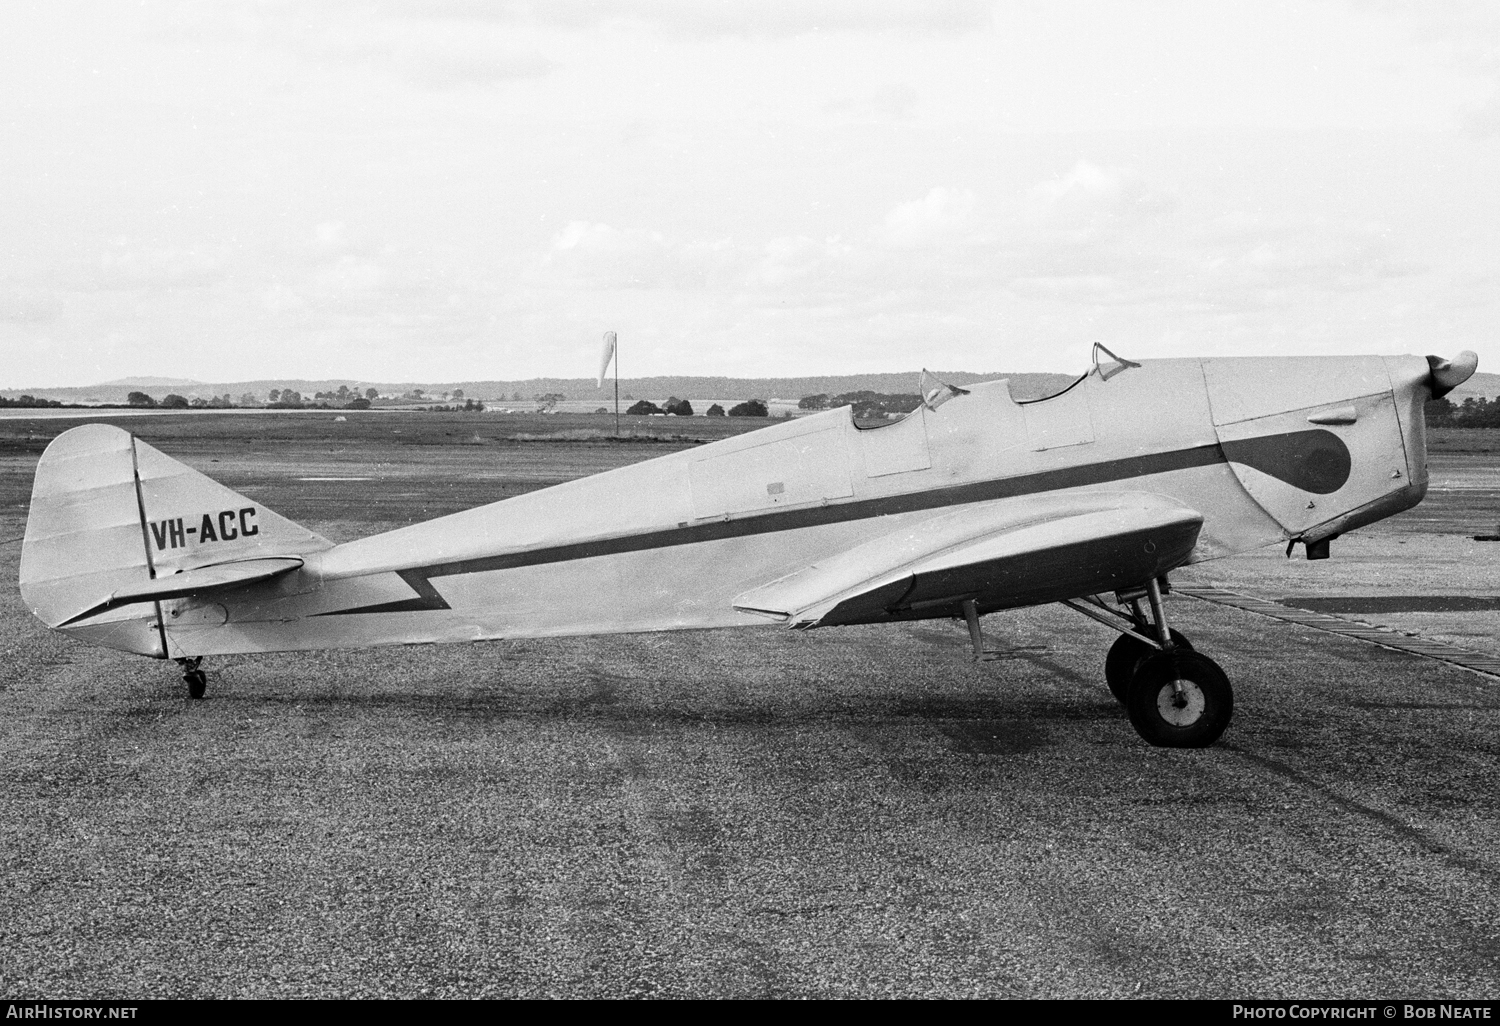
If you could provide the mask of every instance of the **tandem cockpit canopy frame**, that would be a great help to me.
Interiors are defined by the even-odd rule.
[[[1067,392],[1087,378],[1090,374],[1097,374],[1101,380],[1106,381],[1128,369],[1141,367],[1140,363],[1121,357],[1099,342],[1094,342],[1091,351],[1091,369],[1083,374],[1056,393],[1039,399],[1018,401],[1018,405],[1042,402]],[[919,393],[922,398],[920,407],[934,412],[943,404],[956,397],[970,395],[970,390],[945,382],[924,367],[919,376]]]

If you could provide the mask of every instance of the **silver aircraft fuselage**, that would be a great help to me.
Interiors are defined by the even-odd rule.
[[[832,410],[380,535],[334,546],[110,427],[87,426],[61,435],[41,462],[23,559],[22,594],[42,620],[87,642],[162,657],[721,627],[845,623],[958,615],[958,591],[836,606],[829,582],[898,567],[908,549],[930,560],[946,530],[956,545],[977,534],[1033,538],[1004,573],[964,587],[981,612],[1073,598],[1161,575],[1177,566],[1297,539],[1310,546],[1418,503],[1428,484],[1422,406],[1430,395],[1428,359],[1408,357],[1168,359],[1097,367],[1055,397],[1015,402],[1004,380],[981,384],[884,427],[858,428],[848,407]],[[277,575],[167,598],[158,583],[178,572],[294,557]],[[1126,553],[1110,518],[1124,507],[1201,516],[1196,534],[1128,535],[1140,543]],[[90,501],[98,503],[111,540],[99,542],[101,581],[93,584],[76,549]],[[107,466],[108,484],[90,485],[82,468]],[[1073,533],[1048,541],[1054,525],[1070,517]],[[150,587],[157,598],[131,603],[129,589]],[[1026,563],[1024,553],[1046,549],[1054,558]],[[1078,526],[1096,522],[1104,545]]]

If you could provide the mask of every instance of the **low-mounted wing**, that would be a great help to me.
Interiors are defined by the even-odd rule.
[[[1014,504],[979,504],[932,518],[852,548],[782,579],[738,596],[733,604],[740,609],[765,614],[802,628],[962,615],[963,602],[974,600],[980,612],[1039,604],[1136,585],[1184,563],[1190,555],[1203,522],[1202,514],[1154,494],[1130,494],[1042,501],[1018,510]]]

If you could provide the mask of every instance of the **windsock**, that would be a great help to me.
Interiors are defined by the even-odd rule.
[[[603,336],[603,347],[601,352],[600,365],[598,375],[598,387],[602,388],[605,375],[616,353],[617,336],[615,331],[606,331]]]

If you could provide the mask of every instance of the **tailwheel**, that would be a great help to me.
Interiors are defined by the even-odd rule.
[[[200,667],[202,656],[177,660],[183,668],[183,679],[187,685],[189,697],[194,700],[203,699],[206,692],[207,674]]]
[[[1159,651],[1134,637],[1122,633],[1109,650],[1105,664],[1106,683],[1114,697],[1122,704],[1126,703],[1131,682],[1140,664],[1146,659]],[[1174,629],[1169,632],[1175,648],[1193,651],[1193,646],[1186,637]]]
[[[1233,710],[1233,692],[1228,678],[1215,662],[1192,650],[1177,649],[1153,654],[1138,665],[1130,685],[1126,705],[1133,726],[1148,743],[1158,747],[1199,748],[1213,744],[1228,726]]]

